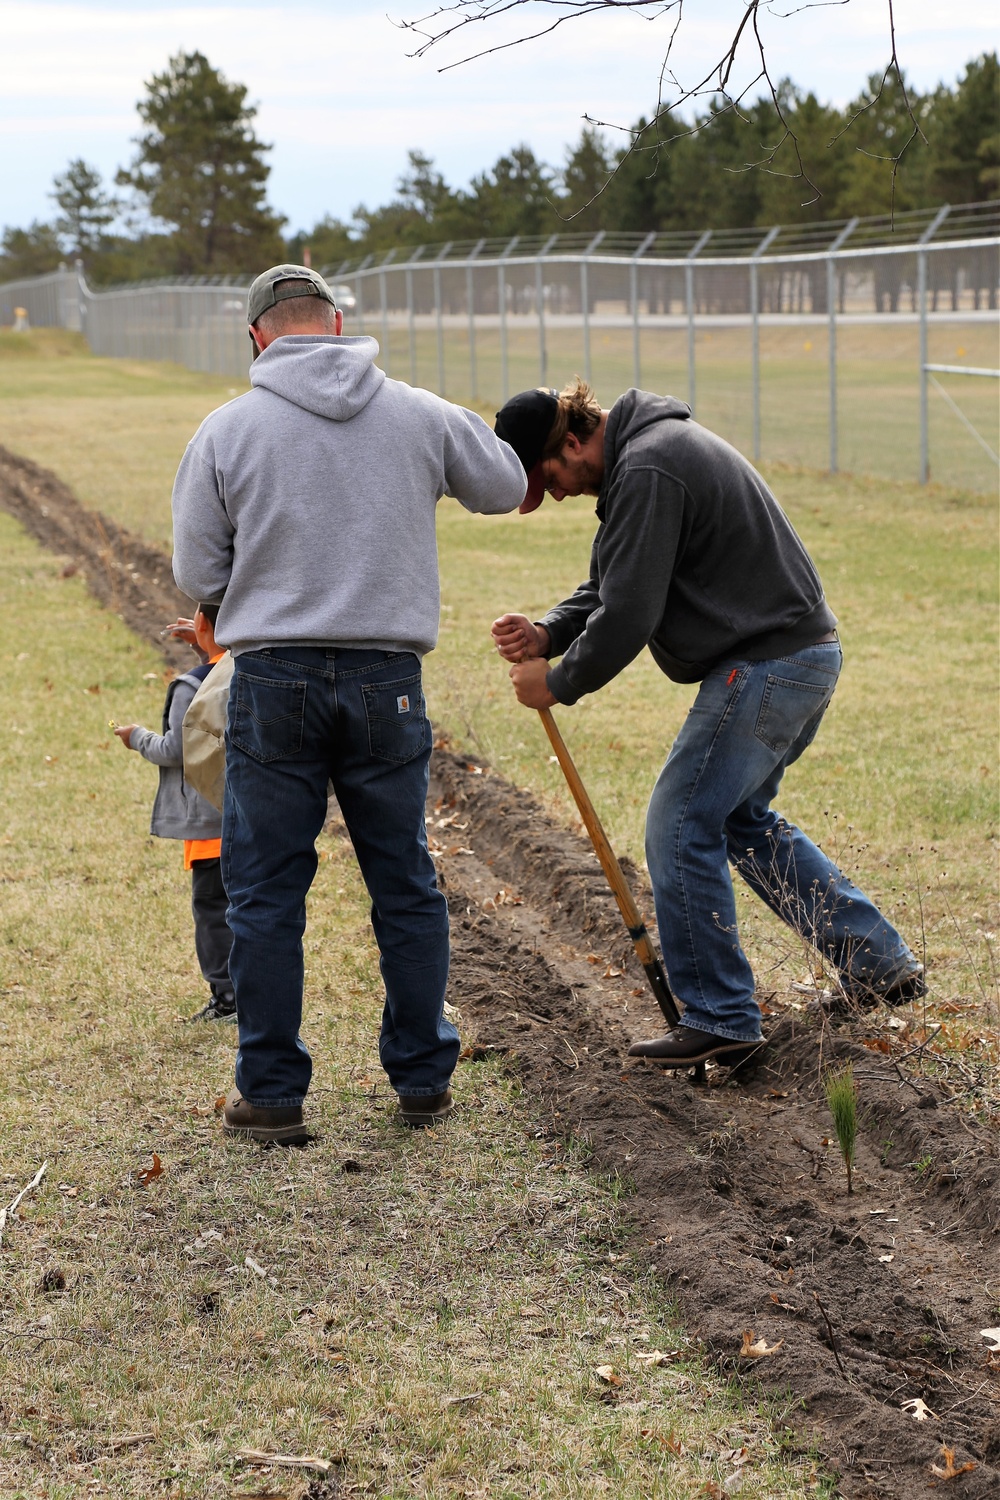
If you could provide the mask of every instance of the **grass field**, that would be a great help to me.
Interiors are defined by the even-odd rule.
[[[847,667],[818,741],[785,782],[782,809],[822,839],[896,919],[933,969],[939,1000],[952,1007],[945,1032],[995,1052],[989,1029],[999,1021],[991,937],[997,922],[997,509],[995,499],[969,490],[829,476],[778,465],[767,473],[819,566],[845,642]],[[169,494],[174,469],[189,435],[204,415],[236,390],[231,383],[166,366],[93,359],[69,334],[0,335],[0,442],[55,469],[83,499],[163,547],[170,547]],[[538,791],[569,820],[574,814],[536,718],[516,706],[487,634],[490,619],[508,607],[538,613],[584,578],[594,522],[589,501],[548,502],[530,518],[473,518],[447,500],[440,511],[443,603],[440,649],[427,660],[428,698],[438,726],[491,760],[514,782]],[[583,775],[617,846],[641,860],[643,814],[650,787],[693,693],[670,684],[645,656],[605,690],[560,716]],[[748,901],[746,918],[772,965],[789,956],[783,932]]]
[[[0,1494],[9,1497],[300,1495],[309,1475],[252,1466],[245,1449],[332,1461],[351,1492],[393,1496],[693,1497],[742,1467],[742,1495],[778,1500],[826,1488],[810,1460],[782,1454],[780,1413],[756,1411],[697,1363],[660,1289],[627,1258],[619,1183],[593,1180],[582,1157],[549,1137],[498,1066],[462,1064],[463,1111],[448,1131],[413,1137],[395,1127],[375,1051],[379,982],[367,934],[365,895],[343,844],[324,836],[307,937],[308,1038],[322,1062],[313,1108],[322,1139],[319,1151],[268,1154],[223,1142],[212,1114],[231,1077],[233,1036],[178,1023],[199,1004],[186,884],[176,847],[145,837],[155,774],[111,737],[106,720],[157,722],[164,686],[159,660],[0,513],[0,596],[5,610],[2,959],[6,1088],[0,1101],[5,1204],[48,1162],[48,1169],[3,1231],[3,1425],[0,1429]],[[996,925],[996,521],[993,503],[966,491],[825,478],[792,469],[768,472],[820,566],[847,642],[848,670],[818,743],[788,779],[784,807],[834,846],[928,955],[933,1006],[954,1055],[995,1062],[998,1019],[991,941]],[[0,442],[55,469],[82,497],[155,542],[169,544],[169,480],[193,426],[233,388],[171,368],[96,361],[64,337],[0,350]],[[508,606],[538,611],[583,577],[593,522],[588,502],[547,503],[531,518],[471,518],[447,501],[439,513],[444,605],[440,648],[427,661],[428,697],[437,726],[573,820],[536,717],[516,707],[488,637],[489,618]],[[616,844],[638,857],[647,790],[692,696],[640,660],[604,692],[559,717]],[[762,975],[793,974],[802,957],[747,904],[746,936]]]
[[[584,1494],[627,1500],[687,1500],[740,1471],[743,1496],[780,1500],[828,1491],[810,1458],[782,1454],[780,1412],[759,1411],[701,1365],[666,1298],[625,1246],[620,1183],[588,1176],[584,1157],[551,1138],[511,1080],[494,1063],[460,1065],[461,1112],[443,1131],[411,1134],[397,1126],[375,1048],[381,983],[368,935],[366,895],[342,841],[324,835],[307,936],[307,1036],[318,1063],[309,1113],[320,1143],[308,1152],[268,1152],[222,1139],[213,1104],[232,1082],[233,1028],[179,1024],[200,1005],[187,886],[178,845],[145,837],[156,772],[113,740],[106,720],[157,722],[164,688],[160,661],[0,512],[0,599],[9,626],[4,645],[2,994],[5,1085],[0,1101],[0,1201],[5,1204],[48,1165],[2,1233],[0,1492],[5,1500],[241,1496],[336,1496],[574,1500]],[[247,1450],[327,1462],[329,1478],[241,1459]]]

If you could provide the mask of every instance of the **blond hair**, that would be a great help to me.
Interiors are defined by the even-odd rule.
[[[602,415],[602,408],[591,386],[577,375],[558,393],[558,408],[543,453],[543,458],[552,458],[560,452],[568,435],[572,434],[583,442],[587,440],[599,425]]]

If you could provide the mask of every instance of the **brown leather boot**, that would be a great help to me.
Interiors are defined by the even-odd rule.
[[[765,1045],[764,1040],[748,1043],[734,1040],[680,1024],[661,1037],[634,1043],[629,1050],[629,1057],[642,1057],[663,1068],[688,1068],[712,1059],[724,1066],[734,1067],[744,1063]]]
[[[399,1112],[404,1123],[412,1128],[426,1128],[431,1127],[444,1120],[454,1107],[453,1095],[449,1088],[434,1096],[416,1096],[398,1095]]]
[[[261,1107],[252,1105],[234,1089],[227,1097],[223,1113],[223,1133],[231,1135],[241,1135],[262,1143],[274,1143],[284,1145],[304,1145],[310,1138],[304,1123],[302,1106]]]

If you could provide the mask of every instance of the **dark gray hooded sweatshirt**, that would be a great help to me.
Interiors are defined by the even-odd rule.
[[[720,660],[775,658],[816,642],[836,625],[815,569],[799,537],[760,475],[732,446],[693,420],[686,402],[631,389],[616,402],[609,413],[605,437],[605,475],[596,510],[600,525],[593,543],[589,579],[541,620],[551,636],[550,656],[564,659],[547,673],[548,688],[560,702],[570,704],[605,685],[648,645],[657,664],[674,682],[699,682]]]

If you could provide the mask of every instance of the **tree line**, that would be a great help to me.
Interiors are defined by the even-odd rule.
[[[137,108],[143,126],[132,162],[106,187],[98,171],[79,158],[55,178],[51,195],[59,213],[50,221],[5,230],[0,241],[0,280],[41,273],[72,257],[82,259],[94,285],[164,276],[250,273],[285,258],[327,266],[398,246],[489,237],[577,232],[718,229],[848,218],[1000,197],[1000,65],[995,51],[970,61],[957,83],[919,94],[896,71],[874,75],[845,109],[836,109],[785,80],[771,96],[739,107],[719,96],[691,120],[660,114],[652,125],[641,116],[621,143],[588,125],[557,167],[541,161],[527,145],[517,145],[463,188],[451,188],[428,155],[412,149],[392,200],[376,209],[359,204],[349,222],[327,215],[310,228],[287,233],[287,221],[266,203],[268,145],[257,138],[246,86],[228,81],[201,53],[179,53],[149,82]]]

